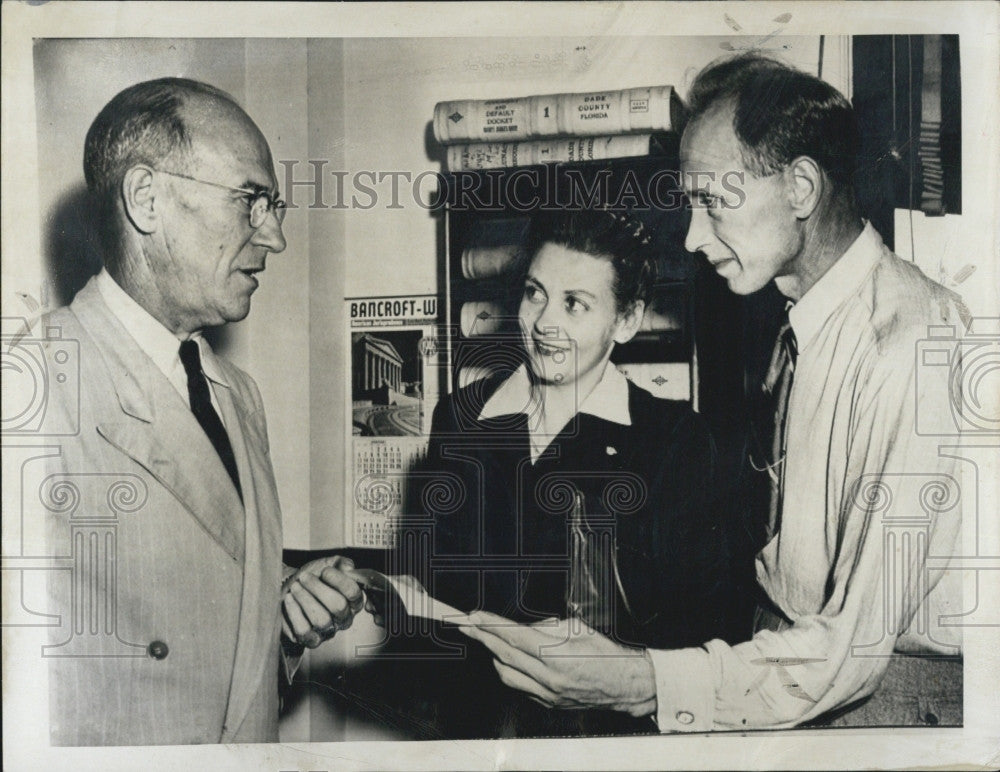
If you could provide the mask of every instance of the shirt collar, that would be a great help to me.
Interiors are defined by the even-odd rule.
[[[165,327],[127,293],[121,287],[103,267],[96,279],[98,289],[108,307],[134,339],[142,351],[147,354],[161,372],[171,379],[173,370],[179,361],[179,348],[181,339]],[[208,379],[223,386],[230,386],[221,371],[210,346],[199,331],[189,337],[198,343],[203,372]]]
[[[797,347],[800,353],[816,335],[836,309],[848,298],[855,295],[880,256],[883,246],[880,236],[870,223],[866,223],[863,230],[847,250],[789,311],[789,320],[795,335]]]
[[[609,363],[605,368],[602,378],[581,405],[579,411],[608,421],[628,426],[632,424],[629,408],[629,396],[627,379],[615,366]],[[523,414],[528,415],[538,398],[533,395],[526,365],[522,364],[497,390],[485,404],[479,416],[480,420],[495,418],[504,415]]]
[[[210,345],[204,338],[200,330],[191,335],[191,339],[195,341],[199,347],[202,370],[207,379],[226,388],[231,387],[222,371]]]

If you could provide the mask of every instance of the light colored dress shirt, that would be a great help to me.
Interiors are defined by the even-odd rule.
[[[97,286],[106,304],[140,348],[154,363],[174,387],[185,403],[189,405],[189,398],[186,373],[179,356],[180,344],[184,339],[174,335],[120,287],[103,267],[96,279]],[[199,331],[190,336],[198,344],[202,370],[208,381],[212,405],[224,426],[226,421],[217,401],[215,389],[220,387],[231,388],[216,361],[210,345],[206,342]]]
[[[528,416],[528,428],[531,450],[531,460],[533,465],[555,437],[557,433],[546,433],[541,426],[540,395],[538,388],[533,389],[526,367],[523,363],[507,380],[502,383],[482,408],[479,419],[483,420],[506,415],[524,414]],[[581,402],[578,413],[583,413],[612,422],[627,426],[632,424],[629,408],[629,395],[627,379],[613,364],[607,363],[598,384]]]
[[[731,647],[718,639],[692,649],[650,652],[657,684],[657,723],[661,732],[793,726],[875,692],[892,652],[960,654],[961,572],[946,570],[948,557],[954,554],[961,537],[959,474],[942,438],[918,433],[917,413],[947,410],[949,366],[926,366],[919,353],[931,326],[950,326],[961,336],[966,319],[959,299],[887,249],[869,224],[850,248],[789,312],[799,351],[788,407],[783,497],[779,531],[756,557],[758,583],[793,624],[780,632],[760,631],[751,640]]]

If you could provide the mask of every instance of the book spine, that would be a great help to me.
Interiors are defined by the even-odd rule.
[[[650,134],[586,137],[576,137],[518,142],[457,144],[448,146],[446,157],[446,168],[451,171],[461,171],[509,168],[541,163],[590,161],[648,155],[654,151],[656,142]]]
[[[487,301],[472,301],[462,305],[460,312],[460,327],[463,337],[474,337],[494,334],[500,331],[505,316],[502,307],[498,304]]]
[[[493,100],[457,100],[441,102],[435,106],[433,124],[435,136],[440,143],[513,141],[544,137],[569,136],[592,136],[677,130],[684,109],[671,85],[578,94],[557,94]]]
[[[435,137],[441,144],[468,140],[479,141],[522,139],[531,136],[530,119],[532,97],[509,99],[487,100],[461,100],[441,102],[435,106],[433,124]]]
[[[659,311],[651,306],[647,306],[642,320],[638,332],[643,332],[658,333],[672,331],[678,331],[682,329],[680,322],[669,312]]]
[[[461,263],[463,278],[471,280],[485,279],[500,276],[507,272],[515,262],[519,245],[514,244],[494,247],[468,247],[462,252]]]
[[[684,361],[677,363],[630,363],[617,365],[617,369],[634,383],[659,398],[689,401],[691,397],[691,387],[690,380],[691,374],[690,365]]]

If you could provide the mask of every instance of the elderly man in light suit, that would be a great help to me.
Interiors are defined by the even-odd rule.
[[[100,112],[87,135],[84,165],[88,186],[96,200],[106,265],[67,307],[52,314],[46,324],[80,345],[80,403],[54,400],[46,419],[60,422],[67,411],[78,411],[80,432],[62,441],[41,494],[48,512],[47,530],[54,555],[73,555],[73,571],[54,571],[49,585],[61,623],[49,646],[51,731],[54,744],[115,745],[277,741],[280,640],[283,626],[291,654],[297,642],[313,645],[346,626],[364,601],[359,587],[347,574],[351,563],[335,557],[309,564],[297,574],[281,565],[281,520],[260,393],[250,376],[214,353],[200,334],[204,328],[245,318],[268,253],[280,253],[286,246],[270,150],[259,129],[230,96],[204,83],[172,78],[138,84],[120,93]],[[102,531],[98,518],[106,516],[102,495],[118,517]]]

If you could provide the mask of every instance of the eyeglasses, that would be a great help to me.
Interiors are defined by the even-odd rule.
[[[172,176],[230,191],[241,193],[249,208],[249,218],[251,227],[255,229],[262,227],[269,213],[273,212],[279,226],[283,221],[287,205],[281,198],[273,198],[267,190],[240,188],[200,179],[192,176],[161,169],[156,171]]]

